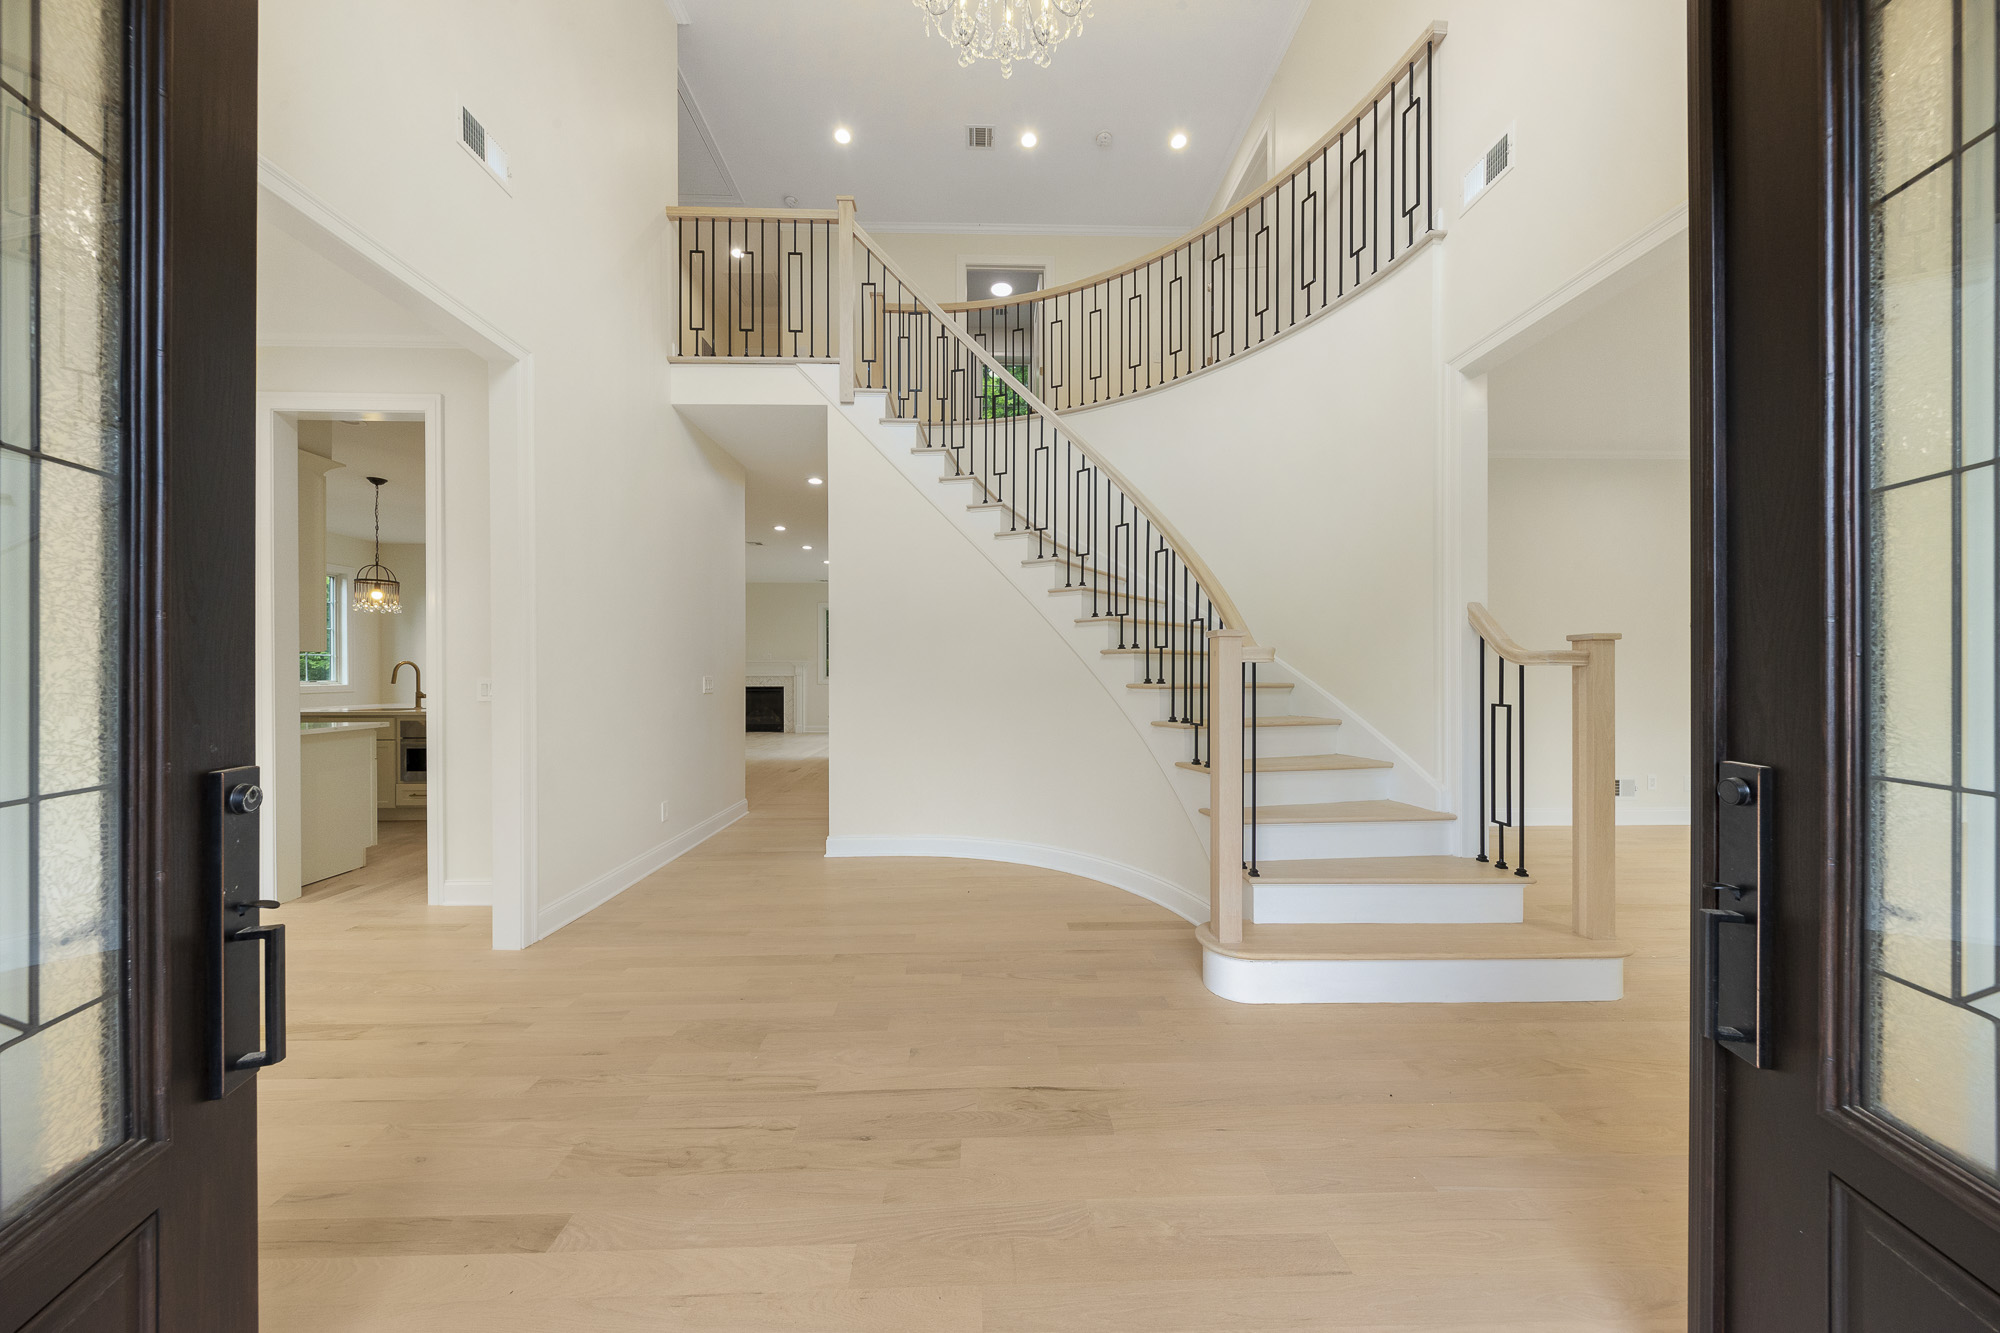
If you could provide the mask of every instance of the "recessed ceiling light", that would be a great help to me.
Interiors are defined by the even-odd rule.
[[[823,559],[822,564],[825,565],[830,565],[830,560]]]
[[[851,142],[851,133],[846,127],[842,126],[836,128],[834,132],[834,138],[836,142],[844,145]]]
[[[730,253],[732,258],[740,259],[744,257],[745,253],[743,249],[739,247],[732,247]]]
[[[813,549],[811,545],[804,545],[800,548],[805,551],[810,551]]]
[[[1035,147],[1038,141],[1037,135],[1032,131],[1026,131],[1021,135],[1020,142],[1021,146],[1025,148],[1031,148]]]
[[[1011,295],[1013,290],[1010,283],[1002,281],[993,283],[990,289],[991,293],[994,297],[1005,297]]]
[[[775,525],[773,530],[777,532],[783,532],[787,530],[784,525]]]
[[[808,484],[815,485],[819,485],[823,484],[823,479],[816,476],[807,478]]]
[[[1177,132],[1170,139],[1170,147],[1176,151],[1184,149],[1187,145],[1189,139],[1185,133]]]

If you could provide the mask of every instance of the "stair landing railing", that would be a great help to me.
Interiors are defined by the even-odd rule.
[[[1111,271],[1033,292],[942,306],[1058,411],[1066,412],[1158,389],[1248,353],[1326,312],[1414,254],[1442,225],[1435,199],[1433,147],[1437,88],[1435,61],[1448,29],[1434,21],[1345,117],[1269,181],[1180,239]]]
[[[1509,636],[1483,604],[1471,603],[1466,610],[1475,641],[1479,847],[1476,860],[1509,870],[1510,836],[1513,873],[1526,877],[1527,772],[1525,695],[1528,667],[1570,666],[1572,685],[1572,930],[1588,939],[1615,939],[1615,646],[1619,633],[1593,633],[1566,635],[1571,649],[1524,649]]]

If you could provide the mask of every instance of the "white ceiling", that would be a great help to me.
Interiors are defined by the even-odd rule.
[[[371,541],[374,534],[374,489],[366,478],[379,475],[387,480],[381,495],[382,542],[419,545],[425,541],[425,488],[422,420],[387,420],[360,423],[333,416],[333,460],[342,465],[326,474],[327,532]],[[299,417],[327,419],[330,413],[301,413]]]
[[[1640,276],[1488,373],[1488,448],[1494,457],[1686,457],[1691,438],[1688,266],[1684,236],[1639,261]]]
[[[946,40],[925,31],[923,14],[907,0],[678,0],[689,22],[679,29],[680,74],[704,121],[719,163],[696,144],[684,183],[710,200],[730,181],[746,205],[777,207],[789,193],[804,207],[830,207],[837,193],[855,195],[864,227],[947,230],[974,227],[1179,232],[1199,222],[1305,8],[1305,0],[1099,0],[1082,33],[1059,47],[1049,69],[1018,65],[1008,81],[990,60],[960,69]],[[967,150],[964,129],[974,124],[998,128],[998,148]],[[836,123],[851,127],[854,142],[844,147],[831,139]],[[1176,154],[1166,144],[1176,130],[1189,134],[1189,148]],[[1031,128],[1040,139],[1032,151],[1019,148],[1020,133]],[[1109,151],[1094,142],[1104,129],[1115,136]]]
[[[746,582],[821,582],[829,577],[827,529],[826,468],[827,408],[807,406],[685,406],[678,409],[689,422],[743,465],[745,474]],[[808,483],[809,476],[823,479],[819,487]],[[773,530],[780,523],[787,529],[782,534]]]

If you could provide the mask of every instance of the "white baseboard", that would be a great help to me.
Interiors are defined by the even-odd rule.
[[[1143,870],[1093,855],[1062,848],[1006,840],[947,836],[878,836],[846,835],[827,838],[827,857],[922,857],[983,860],[1049,869],[1100,882],[1139,896],[1197,924],[1207,921],[1209,905],[1206,896]]]
[[[440,892],[430,900],[432,905],[447,906],[491,906],[493,899],[493,882],[489,879],[451,879],[445,881]]]
[[[1691,806],[1618,805],[1615,809],[1615,823],[1620,826],[1686,825],[1691,823]],[[1573,822],[1570,806],[1558,807],[1530,807],[1527,811],[1527,822],[1530,827],[1551,826],[1567,827]]]
[[[586,914],[747,815],[747,800],[742,799],[671,839],[635,857],[540,908],[537,914],[537,939],[544,938]]]
[[[829,727],[823,726],[803,726],[796,728],[796,734],[829,734]]]
[[[1593,959],[1245,960],[1203,950],[1204,985],[1219,997],[1246,1004],[1389,1003],[1493,1003],[1611,1001],[1623,998],[1623,958]]]

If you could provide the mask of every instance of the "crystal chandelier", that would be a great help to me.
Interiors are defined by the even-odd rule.
[[[395,614],[402,613],[399,581],[393,572],[381,564],[380,519],[380,496],[387,479],[369,476],[368,481],[374,488],[375,522],[374,562],[360,570],[354,577],[352,607],[356,611]]]
[[[968,68],[978,59],[998,60],[1003,78],[1011,77],[1013,62],[1026,59],[1038,66],[1049,67],[1056,45],[1081,31],[1083,19],[1090,16],[1092,0],[912,0],[926,14],[926,31],[934,30],[957,48],[959,66]]]

